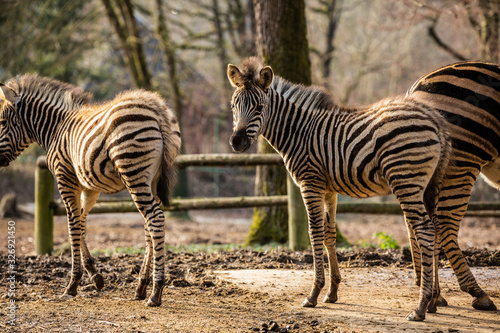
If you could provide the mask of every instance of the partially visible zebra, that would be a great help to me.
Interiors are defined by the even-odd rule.
[[[103,278],[97,271],[85,241],[85,223],[87,215],[97,200],[100,192],[114,193],[127,189],[145,220],[146,253],[141,267],[139,280],[135,295],[135,299],[145,299],[150,277],[151,264],[153,260],[153,287],[147,306],[159,306],[165,281],[164,272],[164,215],[160,208],[160,201],[167,205],[175,176],[174,160],[179,152],[181,143],[179,126],[173,113],[158,94],[141,90],[131,91],[120,94],[112,101],[97,105],[90,105],[91,95],[74,86],[34,75],[23,75],[12,79],[0,87],[0,166],[5,167],[33,142],[38,143],[47,153],[47,165],[57,180],[58,188],[67,211],[68,225],[72,254],[71,278],[64,295],[71,296],[77,295],[77,287],[82,275],[82,262],[96,288],[101,289],[104,284]]]
[[[466,212],[473,185],[481,172],[489,184],[500,190],[500,65],[482,62],[462,62],[440,68],[420,78],[408,91],[407,95],[436,109],[445,117],[453,146],[450,163],[446,171],[441,192],[439,196],[437,209],[438,219],[437,230],[441,245],[444,250],[457,277],[461,290],[468,292],[474,298],[472,305],[475,309],[488,310],[496,310],[496,307],[489,297],[478,285],[467,264],[459,247],[457,237],[461,220]],[[418,253],[418,245],[413,240],[411,244],[413,253]],[[420,271],[420,261],[415,262],[415,272]],[[419,283],[419,275],[416,273],[416,282]]]
[[[314,255],[314,285],[302,306],[311,307],[316,305],[319,294],[325,283],[323,256],[323,243],[327,249],[330,269],[330,287],[324,302],[335,302],[341,277],[336,256],[335,246],[336,236],[335,229],[336,193],[362,198],[394,193],[403,210],[408,228],[412,229],[421,248],[422,262],[422,276],[419,305],[406,319],[413,320],[423,320],[431,298],[437,298],[438,294],[433,294],[433,260],[435,256],[435,230],[431,221],[440,186],[441,172],[447,165],[450,147],[448,143],[446,131],[441,130],[445,119],[427,106],[412,99],[399,97],[385,100],[367,107],[356,109],[348,109],[336,105],[328,94],[318,87],[309,87],[293,84],[273,74],[271,67],[263,67],[256,58],[248,58],[243,62],[242,70],[233,65],[228,65],[228,78],[235,89],[232,99],[234,130],[229,142],[235,152],[244,152],[261,135],[274,147],[283,158],[286,167],[300,188],[308,213],[310,237]]]

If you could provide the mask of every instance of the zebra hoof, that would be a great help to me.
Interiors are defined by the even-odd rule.
[[[497,308],[487,295],[474,299],[472,303],[473,308],[478,309],[476,310],[495,311],[497,310]]]
[[[151,307],[157,307],[161,305],[162,299],[162,293],[165,286],[165,281],[163,278],[162,280],[154,281],[153,284],[153,289],[150,297],[146,304],[146,306]]]
[[[448,303],[445,298],[440,295],[437,300],[436,302],[436,306],[441,307],[449,306],[448,305]]]
[[[328,295],[324,298],[323,302],[326,303],[334,303],[338,300],[337,296],[328,296]]]
[[[303,307],[315,307],[316,305],[316,303],[312,303],[308,298],[306,298],[301,305]]]
[[[150,281],[149,279],[141,279],[143,278],[139,279],[139,282],[135,292],[135,296],[134,299],[137,300],[143,300],[146,298],[147,294],[147,288]]]
[[[78,283],[75,284],[71,283],[66,289],[64,293],[66,295],[71,296],[75,296],[77,295],[77,291]]]
[[[136,291],[136,294],[134,296],[134,300],[144,300],[146,298],[145,295],[138,294]]]
[[[104,280],[101,274],[100,273],[96,273],[91,277],[91,281],[95,287],[99,290],[101,290],[104,286]]]
[[[428,313],[435,313],[437,312],[437,308],[440,296],[440,295],[436,296],[433,296],[428,305],[427,310]]]
[[[434,305],[429,305],[427,309],[427,312],[430,313],[436,313],[437,311],[437,303],[434,303]]]
[[[70,300],[74,298],[75,297],[74,295],[70,295],[65,292],[60,296],[61,301],[62,300]]]
[[[149,307],[159,307],[161,304],[161,299],[159,300],[155,300],[155,299],[151,297],[151,299],[150,297],[146,303],[146,306]]]
[[[421,315],[418,314],[416,310],[414,310],[406,316],[406,319],[409,321],[423,321],[425,318],[425,313],[424,313]]]
[[[137,300],[142,300],[146,299],[147,292],[146,291],[146,287],[148,286],[143,286],[145,287],[141,289],[139,288],[138,287],[135,293],[134,299]]]

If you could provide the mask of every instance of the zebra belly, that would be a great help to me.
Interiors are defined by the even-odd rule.
[[[345,184],[331,183],[330,186],[330,191],[343,195],[355,198],[367,198],[371,197],[388,195],[392,193],[387,182],[379,175],[376,175],[375,181],[367,186],[366,185],[361,187],[359,183],[356,184],[352,183]]]
[[[95,164],[91,167],[85,168],[84,170],[80,170],[78,178],[83,187],[93,190],[108,194],[118,193],[125,190],[125,186],[120,178],[113,165],[112,161],[108,158]]]
[[[487,182],[492,186],[498,189],[500,189],[500,158],[484,166],[481,172],[486,179]]]

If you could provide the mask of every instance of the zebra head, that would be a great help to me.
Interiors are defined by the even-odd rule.
[[[16,111],[20,100],[19,94],[11,88],[0,82],[0,167],[6,167],[21,154],[22,151],[29,146],[29,144],[22,134],[24,132],[21,127],[21,122]]]
[[[229,64],[227,72],[228,78],[231,83],[236,89],[233,95],[231,106],[233,114],[233,132],[230,138],[230,144],[235,152],[242,152],[246,151],[263,131],[268,117],[268,113],[267,109],[269,98],[267,92],[269,87],[273,80],[273,72],[270,66],[263,67],[256,58],[249,58],[243,62],[243,72],[236,66]]]

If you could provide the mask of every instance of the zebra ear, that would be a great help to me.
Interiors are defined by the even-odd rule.
[[[241,73],[237,66],[230,64],[228,65],[227,74],[228,78],[232,86],[236,88],[244,85],[243,80],[242,74]]]
[[[18,94],[13,90],[9,87],[2,83],[0,83],[0,99],[10,102],[12,105],[16,105],[19,101],[20,99]]]
[[[266,66],[260,70],[258,84],[265,92],[271,84],[272,83],[274,74],[272,69],[270,66]]]

